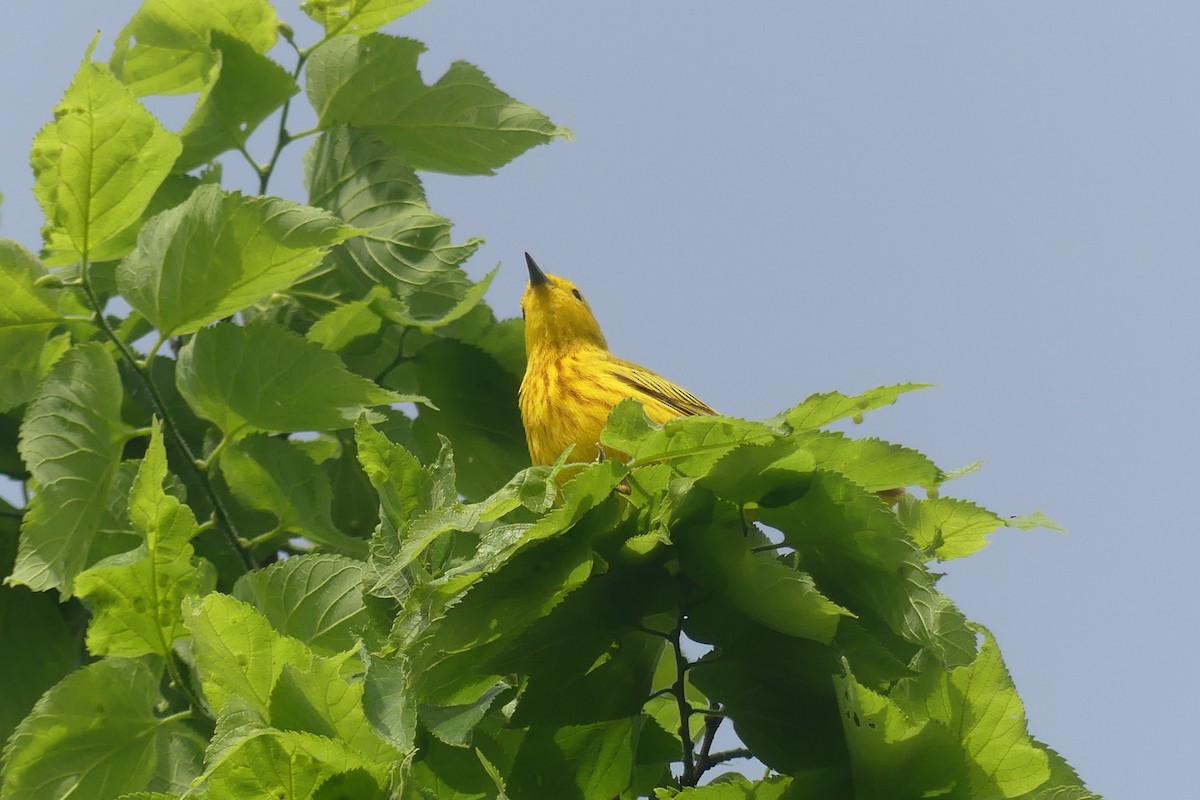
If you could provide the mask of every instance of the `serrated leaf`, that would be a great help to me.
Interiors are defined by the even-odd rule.
[[[918,551],[889,507],[872,494],[837,473],[817,472],[809,476],[780,474],[781,484],[760,500],[759,520],[783,532],[784,542],[799,553],[806,570],[815,578],[817,587],[834,602],[859,616],[865,624],[883,625],[885,629],[915,643],[937,647],[939,633],[936,623],[936,592]]]
[[[712,598],[690,608],[683,632],[694,641],[719,645],[719,655],[699,660],[687,673],[709,701],[719,702],[742,740],[764,764],[779,772],[791,774],[805,767],[841,766],[845,751],[832,681],[836,661],[830,648],[815,642],[775,632],[747,618],[720,598]]]
[[[327,35],[336,35],[340,33],[352,33],[356,35],[364,35],[375,31],[393,21],[423,6],[428,0],[307,0],[301,4],[301,9],[314,21],[325,27]]]
[[[330,515],[332,493],[328,478],[323,470],[289,441],[262,435],[243,437],[227,448],[220,456],[220,464],[227,483],[234,494],[246,506],[273,514],[278,519],[277,532],[302,536],[333,551],[365,559],[367,552],[365,540],[348,536],[335,528]]]
[[[996,796],[1011,797],[1036,789],[1050,778],[1049,760],[1045,751],[1030,739],[1026,729],[1023,706],[1016,692],[993,637],[984,630],[984,641],[974,662],[949,671],[902,680],[890,694],[890,698],[911,719],[928,719],[947,727],[959,741],[966,759],[970,783],[970,797]]]
[[[528,451],[516,401],[520,381],[501,367],[493,357],[476,348],[454,340],[445,339],[432,342],[418,353],[411,361],[422,394],[428,396],[436,408],[422,407],[413,427],[414,437],[424,451],[436,451],[437,436],[445,436],[460,451],[471,455],[457,463],[459,491],[469,500],[480,499],[497,490],[517,471],[529,465]]]
[[[251,606],[226,595],[213,593],[200,600],[191,598],[184,603],[185,623],[192,634],[192,650],[207,701],[218,714],[232,700],[251,708],[265,718],[268,712],[271,693],[285,664],[291,663],[306,669],[312,663],[313,653],[299,640],[278,634],[263,616]]]
[[[1066,533],[1066,529],[1059,525],[1041,511],[1036,511],[1029,514],[1011,517],[1004,521],[1006,526],[1025,531],[1037,528],[1043,528],[1061,533]]]
[[[387,289],[376,286],[366,298],[346,303],[323,315],[307,332],[306,338],[321,345],[326,349],[334,351],[340,350],[356,339],[377,333],[383,324],[383,318],[373,310],[373,305],[377,299],[388,296]]]
[[[209,47],[210,33],[214,31],[239,39],[259,53],[266,53],[276,43],[278,22],[274,9],[267,0],[209,0],[201,4],[188,0],[146,0],[118,36],[110,64],[117,76],[139,96],[151,94],[181,94],[201,91],[217,57]]]
[[[907,502],[901,505],[901,518],[917,546],[942,561],[968,556],[987,545],[987,536],[1006,523],[999,516],[969,501],[946,497],[935,497],[923,500]]]
[[[555,607],[561,599],[584,582],[592,572],[594,565],[590,549],[582,537],[562,537],[527,550],[499,571],[482,580],[435,625],[427,629],[413,647],[417,655],[412,668],[414,698],[423,706],[457,706],[473,702],[490,690],[499,679],[480,667],[497,648]]]
[[[55,120],[36,135],[30,159],[35,173],[35,193],[47,219],[44,234],[47,240],[68,245],[87,262],[104,258],[103,245],[137,220],[173,166],[182,149],[178,136],[165,130],[105,66],[85,60],[55,111]]]
[[[353,648],[358,640],[358,630],[368,622],[361,589],[363,567],[362,563],[342,556],[319,554],[294,557],[243,576],[234,587],[233,596],[253,606],[266,617],[277,631],[300,640],[317,652],[329,655]]]
[[[222,324],[200,330],[180,352],[176,375],[179,391],[198,415],[213,422],[232,439],[256,432],[328,431],[350,427],[367,406],[424,399],[390,393],[367,379],[351,374],[336,355],[282,327],[262,323],[248,326]]]
[[[642,723],[642,717],[630,717],[625,719],[547,729],[533,729],[528,733],[519,750],[508,781],[509,791],[516,797],[572,797],[595,800],[620,796],[631,782],[637,736]]]
[[[259,124],[300,90],[298,85],[284,68],[243,41],[214,29],[211,34],[211,45],[215,60],[195,109],[180,132],[183,150],[175,167],[176,171],[188,171],[206,163],[225,151],[244,145]]]
[[[973,797],[961,746],[951,730],[924,715],[908,715],[894,702],[857,682],[846,665],[846,675],[834,677],[845,738],[852,762],[856,790],[866,797],[944,797],[950,800],[968,800]]]
[[[312,204],[325,209],[364,233],[335,248],[324,274],[312,279],[320,287],[332,283],[325,293],[361,297],[377,284],[387,287],[391,295],[408,297],[412,312],[427,316],[443,313],[462,299],[471,283],[459,267],[483,241],[473,238],[461,244],[451,243],[451,221],[430,211],[420,179],[402,154],[367,130],[338,126],[321,134],[305,157],[306,179]]]
[[[799,432],[814,430],[844,418],[853,418],[857,421],[865,413],[894,403],[900,394],[930,388],[930,384],[905,383],[875,388],[856,396],[847,396],[837,392],[830,392],[813,394],[799,405],[775,418],[776,423],[786,423],[788,431]]]
[[[136,476],[129,497],[129,517],[145,541],[136,550],[104,560],[76,576],[75,592],[90,605],[93,616],[87,632],[88,649],[95,655],[134,657],[154,653],[166,657],[171,653],[175,640],[186,635],[182,622],[181,602],[185,596],[210,592],[215,584],[215,572],[209,562],[195,558],[190,540],[200,529],[190,508],[162,489],[168,474],[165,448],[159,423],[154,420],[150,444]]]
[[[282,797],[292,800],[308,800],[316,797],[321,786],[332,777],[355,770],[371,771],[378,768],[344,742],[307,733],[260,728],[244,736],[222,753],[220,758],[211,763],[204,777],[209,798],[251,798]]]
[[[380,780],[385,779],[391,763],[400,759],[402,755],[381,738],[368,723],[363,708],[363,682],[350,677],[362,674],[362,667],[356,648],[333,657],[318,657],[304,670],[293,664],[285,664],[271,695],[270,718],[272,726],[286,730],[306,732],[345,742],[351,750],[365,757],[367,771]]]
[[[471,285],[456,304],[440,316],[432,317],[414,316],[405,300],[394,298],[381,299],[376,304],[380,311],[388,321],[401,325],[417,327],[426,332],[444,327],[462,318],[480,304],[499,268],[498,266],[478,282]]]
[[[307,67],[308,92],[323,128],[344,124],[368,128],[399,151],[414,168],[457,174],[490,174],[531,147],[559,137],[570,139],[570,132],[554,124],[541,113],[499,91],[478,68],[464,62],[455,62],[434,86],[425,86],[416,63],[426,47],[413,40],[374,34],[364,37],[338,37],[315,52]]]
[[[840,473],[872,492],[915,486],[933,490],[944,481],[945,476],[929,458],[913,449],[872,438],[852,439],[835,432],[811,432],[795,436],[799,447],[810,454],[818,468]]]
[[[417,733],[417,713],[416,704],[409,691],[409,672],[402,659],[387,659],[371,656],[364,656],[369,664],[364,681],[364,710],[375,729],[398,749],[405,753],[414,747]]]
[[[48,273],[35,257],[15,242],[0,238],[0,297],[5,298],[0,305],[0,353],[6,354],[0,361],[0,412],[26,402],[33,393],[42,371],[40,360],[49,332],[62,321],[57,296],[53,290],[37,287],[36,282]]]
[[[78,644],[76,636],[68,627],[54,596],[44,593],[34,593],[22,587],[0,586],[0,641],[11,644],[0,648],[0,685],[6,688],[0,695],[0,741],[7,741],[14,728],[28,713],[43,693],[76,666]],[[0,540],[16,542],[14,522],[12,531],[0,529]],[[0,558],[0,574],[5,574],[11,564],[10,558]]]
[[[153,778],[159,757],[174,735],[186,735],[187,729],[180,720],[165,721],[155,716],[154,708],[163,701],[158,692],[159,679],[143,662],[120,659],[104,659],[72,673],[52,688],[39,701],[8,742],[0,794],[12,800],[54,800],[65,796],[112,797],[144,789]]]
[[[828,643],[832,640],[840,619],[853,614],[825,597],[816,587],[811,576],[781,563],[772,554],[752,552],[748,539],[742,532],[742,511],[729,504],[716,504],[712,493],[695,490],[671,519],[672,539],[679,557],[681,570],[704,587],[723,596],[730,604],[751,619],[782,633]]]
[[[666,462],[681,474],[692,476],[701,475],[725,454],[742,444],[772,442],[776,437],[763,423],[718,416],[693,416],[674,419],[661,426],[651,424],[640,404],[635,399],[625,399],[615,406],[599,439],[609,454],[621,454],[629,459],[631,466],[642,466]]]
[[[283,291],[318,264],[328,249],[354,233],[327,212],[274,197],[249,197],[225,192],[215,185],[205,185],[195,190],[185,202],[156,216],[144,225],[135,248],[117,267],[116,282],[122,295],[165,336],[190,333],[258,302],[274,292]]]
[[[789,792],[793,782],[792,777],[775,775],[756,782],[739,776],[729,781],[715,781],[705,786],[690,788],[679,791],[668,789],[656,789],[656,800],[784,800],[792,796]]]
[[[95,551],[105,552],[105,543],[97,528],[105,515],[107,494],[118,469],[127,432],[119,417],[123,392],[115,363],[101,344],[80,344],[62,357],[39,387],[22,422],[19,449],[37,488],[24,520],[16,566],[7,583],[25,585],[36,591],[57,588],[64,597],[70,597],[74,578],[95,561]]]

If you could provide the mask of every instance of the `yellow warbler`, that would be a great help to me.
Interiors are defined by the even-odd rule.
[[[598,323],[578,288],[569,280],[544,273],[526,252],[529,283],[522,299],[527,365],[518,400],[533,464],[553,464],[569,446],[575,445],[569,459],[576,461],[594,460],[599,454],[599,435],[613,407],[624,398],[640,400],[649,418],[658,424],[684,415],[710,415],[718,413],[692,394],[655,373],[611,354]]]

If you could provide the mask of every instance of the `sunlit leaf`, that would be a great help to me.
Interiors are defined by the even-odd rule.
[[[373,32],[393,21],[423,6],[427,0],[306,0],[301,5],[302,10],[312,19],[325,27],[327,34],[351,33],[362,35]]]
[[[209,46],[210,33],[215,31],[241,40],[259,53],[266,53],[276,42],[278,22],[273,6],[266,0],[209,0],[199,3],[188,0],[144,0],[143,4],[122,31],[116,42],[111,63],[116,75],[139,96],[151,94],[179,94],[201,91],[218,57]]]
[[[165,130],[104,65],[85,60],[55,111],[55,119],[35,136],[31,159],[35,177],[35,193],[46,217],[45,237],[54,244],[67,246],[89,261],[104,257],[102,246],[137,220],[173,166],[182,149],[178,136]]]
[[[38,388],[21,425],[20,453],[38,488],[23,524],[17,562],[8,583],[25,585],[39,591],[54,588],[69,597],[75,576],[95,562],[94,551],[107,552],[98,525],[104,516],[107,492],[115,478],[128,432],[120,417],[122,390],[117,368],[108,352],[99,344],[82,344],[65,354]]]
[[[14,241],[0,239],[0,313],[0,351],[6,355],[0,361],[0,412],[25,402],[32,395],[41,371],[40,357],[50,331],[62,321],[54,291],[36,286],[36,281],[48,273],[35,257]]]
[[[374,34],[361,38],[347,36],[334,39],[318,50],[307,65],[308,92],[323,128],[341,124],[367,128],[400,152],[413,168],[458,174],[489,174],[533,146],[548,142],[557,137],[570,138],[570,132],[554,124],[545,115],[499,91],[479,69],[465,62],[455,62],[433,87],[424,84],[416,63],[425,46],[413,40]]]
[[[146,788],[153,777],[163,750],[169,748],[174,737],[188,735],[182,720],[165,721],[156,716],[154,709],[162,700],[158,691],[159,680],[143,662],[120,659],[104,659],[74,672],[47,691],[7,744],[1,794],[14,800],[50,800],[61,797],[112,797]]]
[[[361,412],[371,406],[419,399],[397,395],[349,372],[336,355],[281,327],[265,324],[246,326],[222,324],[200,330],[180,353],[177,375],[179,391],[198,415],[214,422],[227,436],[236,437],[258,432],[324,431],[350,427]]]
[[[77,576],[75,587],[77,594],[89,603],[93,614],[86,641],[92,654],[132,657],[155,653],[162,656],[169,655],[177,638],[186,635],[182,621],[181,602],[185,596],[210,592],[216,580],[209,562],[194,558],[190,540],[199,531],[192,509],[162,489],[167,473],[166,453],[159,424],[155,420],[150,445],[138,471],[129,496],[129,518],[145,540],[137,550],[105,559]]]
[[[248,197],[207,184],[194,191],[184,203],[153,218],[142,229],[136,249],[123,260],[117,270],[117,285],[122,295],[164,335],[189,333],[230,315],[278,291],[282,291],[319,263],[327,249],[352,234],[352,230],[324,211],[272,197]]]

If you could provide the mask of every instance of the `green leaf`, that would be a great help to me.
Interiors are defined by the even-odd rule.
[[[302,536],[335,551],[361,558],[367,555],[366,541],[348,536],[335,527],[330,516],[332,493],[328,478],[323,470],[304,453],[288,441],[263,435],[244,437],[228,447],[220,456],[221,469],[233,494],[246,506],[273,514],[278,519],[277,532]]]
[[[199,331],[181,351],[176,374],[179,391],[198,415],[213,422],[230,438],[261,432],[327,431],[349,427],[365,408],[394,402],[419,401],[424,399],[397,395],[349,372],[336,355],[282,327],[266,324],[244,326],[221,324]]]
[[[366,298],[346,303],[323,315],[307,332],[306,338],[321,345],[327,350],[336,351],[341,350],[357,338],[377,334],[383,323],[382,317],[374,311],[373,305],[378,298],[388,296],[387,289],[376,286]]]
[[[154,777],[158,761],[176,737],[187,737],[187,729],[180,720],[160,720],[153,711],[163,701],[158,692],[159,678],[142,662],[119,659],[104,659],[72,673],[48,691],[17,729],[7,746],[0,794],[12,800],[55,800],[62,797],[112,797],[145,789]]]
[[[345,557],[321,554],[295,557],[244,575],[234,587],[233,596],[257,609],[279,633],[301,640],[316,652],[328,655],[349,650],[357,644],[359,628],[367,624],[367,614],[363,602],[361,586],[363,569],[360,562]]]
[[[410,306],[423,315],[443,313],[464,297],[470,282],[459,267],[477,249],[483,240],[471,239],[462,244],[451,243],[451,222],[430,210],[419,178],[402,154],[367,130],[338,126],[320,135],[304,159],[311,204],[326,209],[364,233],[335,248],[326,268],[336,272],[314,279],[319,285],[332,282],[329,293],[361,297],[378,283],[397,296],[422,295],[410,299]]]
[[[987,536],[1006,523],[999,516],[969,501],[946,497],[934,497],[923,500],[903,502],[900,508],[901,518],[917,546],[942,561],[968,556],[987,545]]]
[[[862,414],[894,403],[900,394],[930,388],[930,384],[905,383],[875,388],[856,396],[848,396],[835,392],[813,394],[799,405],[775,418],[774,423],[784,422],[789,431],[802,432],[816,429],[845,418],[853,418],[856,422],[861,421]]]
[[[819,768],[846,771],[845,746],[831,678],[837,667],[832,649],[813,641],[784,635],[752,621],[720,598],[711,598],[690,608],[683,632],[694,641],[717,646],[720,654],[699,660],[688,673],[697,688],[709,699],[721,704],[741,740],[766,765],[779,772],[791,774],[798,770]]]
[[[476,66],[456,61],[434,86],[425,86],[416,63],[426,47],[413,40],[374,34],[361,38],[339,36],[315,52],[307,67],[308,92],[323,129],[342,123],[369,129],[404,155],[413,168],[457,174],[490,174],[528,149],[558,137],[570,139],[572,134],[529,106],[515,100],[498,90]]]
[[[100,344],[90,343],[76,346],[57,362],[31,401],[21,427],[20,452],[37,488],[25,517],[16,565],[6,583],[25,585],[37,591],[55,588],[65,597],[71,595],[74,578],[96,560],[94,553],[106,551],[107,542],[97,529],[106,512],[106,496],[118,470],[127,433],[120,414],[123,391],[114,360]]]
[[[287,798],[291,800],[306,800],[317,797],[319,788],[334,776],[354,770],[378,769],[344,742],[307,733],[260,728],[240,738],[213,762],[204,776],[208,798]],[[364,797],[378,797],[378,786]]]
[[[36,282],[48,273],[35,257],[15,242],[0,238],[0,295],[4,300],[0,307],[0,352],[5,354],[0,363],[0,412],[26,402],[33,393],[41,374],[40,358],[49,332],[63,321],[54,290],[37,287]]]
[[[609,800],[620,795],[631,783],[637,737],[642,721],[641,716],[577,726],[531,730],[522,744],[508,780],[509,790],[514,798],[579,798],[583,800]]]
[[[426,452],[436,450],[437,435],[444,435],[460,452],[472,454],[458,464],[459,489],[467,499],[479,499],[498,489],[517,471],[529,465],[529,457],[517,402],[519,380],[500,366],[493,357],[472,346],[448,339],[434,341],[411,359],[421,393],[429,397],[436,408],[422,407],[413,427],[414,438]]]
[[[401,659],[385,659],[367,655],[368,668],[364,681],[364,710],[375,729],[395,747],[404,753],[414,748],[417,732],[417,712],[415,700],[407,693],[410,682],[408,670]]]
[[[215,573],[209,562],[195,558],[190,539],[200,530],[191,508],[163,490],[163,482],[167,477],[167,459],[160,426],[155,419],[150,444],[129,494],[129,518],[145,540],[137,550],[106,559],[76,576],[75,592],[90,605],[93,617],[88,629],[87,644],[92,654],[131,657],[153,653],[169,657],[176,639],[186,635],[182,622],[181,605],[184,596],[207,593],[215,586]]]
[[[694,476],[702,474],[725,454],[742,444],[771,442],[777,437],[761,423],[718,416],[696,416],[674,419],[661,426],[650,423],[640,403],[632,399],[625,399],[615,406],[599,439],[608,452],[622,454],[630,459],[631,466],[642,466],[666,462],[681,474]]]
[[[387,320],[397,324],[418,327],[427,333],[435,329],[444,327],[462,318],[480,304],[499,268],[499,266],[490,272],[481,280],[468,288],[460,301],[439,317],[424,317],[412,316],[407,303],[400,299],[391,298],[378,301],[377,306]]]
[[[146,0],[118,37],[110,64],[117,76],[139,96],[154,94],[182,94],[202,91],[218,57],[209,46],[210,33],[214,31],[239,39],[259,53],[266,53],[276,43],[278,23],[274,8],[265,0],[209,0],[201,4],[188,0]]]
[[[427,0],[307,0],[301,4],[301,9],[314,21],[325,27],[328,36],[346,32],[361,35],[371,33],[393,21],[423,6]]]
[[[913,449],[871,438],[863,439],[851,439],[834,432],[812,432],[798,435],[796,439],[801,448],[811,454],[818,468],[838,472],[872,492],[915,486],[933,491],[944,480],[944,474],[924,455]]]
[[[306,670],[312,664],[313,654],[301,641],[277,633],[263,616],[251,606],[226,595],[212,593],[201,599],[189,599],[184,602],[185,623],[192,634],[192,651],[200,674],[205,695],[213,709],[219,713],[232,700],[251,708],[265,718],[268,712],[271,694],[285,664],[292,663]]]
[[[283,291],[318,264],[328,249],[354,233],[326,212],[273,197],[246,197],[238,193],[226,193],[214,184],[199,187],[184,203],[160,214],[144,225],[135,249],[118,266],[116,276],[119,292],[165,336],[189,333],[250,306],[273,293]]]
[[[570,592],[584,583],[595,567],[588,543],[583,537],[562,537],[527,550],[515,558],[503,569],[483,579],[435,625],[427,629],[414,646],[417,655],[413,665],[414,697],[424,706],[454,706],[472,703],[489,691],[499,678],[482,667],[487,658],[536,620],[544,616]]]
[[[789,791],[794,781],[791,777],[777,775],[752,782],[740,776],[732,780],[715,781],[705,786],[686,789],[682,791],[670,789],[658,789],[655,794],[656,800],[785,800],[793,796]]]
[[[1043,528],[1061,533],[1065,533],[1066,529],[1056,523],[1041,511],[1036,511],[1026,515],[1010,517],[1005,523],[1008,527],[1016,528],[1023,531],[1038,528]]]
[[[908,715],[891,700],[858,683],[845,665],[846,675],[834,677],[847,747],[853,764],[856,794],[866,797],[944,797],[950,800],[968,800],[977,796],[970,791],[970,783],[961,747],[951,730],[924,714]]]
[[[933,581],[922,562],[920,551],[914,546],[892,511],[880,499],[837,473],[818,472],[811,475],[779,476],[784,482],[761,500],[758,514],[762,522],[782,531],[785,543],[797,551],[806,570],[814,577],[817,587],[834,602],[856,614],[866,624],[877,625],[914,643],[938,646],[937,604]]]
[[[365,758],[365,767],[378,780],[385,780],[391,763],[400,759],[402,755],[381,738],[368,723],[363,708],[363,681],[346,679],[362,672],[356,648],[334,657],[314,659],[311,665],[303,669],[293,664],[285,664],[271,695],[270,718],[273,727],[287,730],[312,733],[345,742],[352,750]]]
[[[243,146],[259,125],[300,89],[289,73],[274,61],[257,51],[245,42],[215,30],[211,34],[214,63],[195,110],[181,131],[183,150],[175,169],[180,172],[191,170],[208,162],[225,151]]]
[[[552,727],[638,716],[654,686],[655,673],[666,645],[662,637],[640,631],[644,618],[671,610],[678,600],[671,575],[659,565],[637,564],[593,576],[582,586],[568,595],[550,613],[532,624],[487,664],[491,671],[525,676],[525,683],[509,723],[515,726]]]
[[[178,136],[165,130],[105,66],[85,60],[54,112],[55,120],[36,135],[30,159],[35,175],[35,194],[46,216],[45,237],[56,247],[68,247],[88,262],[108,257],[102,246],[137,220],[173,166],[182,149]]]
[[[77,639],[68,627],[53,596],[45,593],[34,593],[25,588],[0,586],[0,642],[10,643],[0,649],[0,684],[6,688],[0,695],[0,740],[6,741],[16,726],[29,712],[41,694],[76,666]],[[0,529],[0,538],[7,538],[11,532]],[[6,574],[9,564],[0,565],[0,574]],[[11,539],[15,545],[15,529]]]
[[[992,636],[983,630],[984,640],[973,663],[952,670],[901,681],[891,693],[891,699],[912,719],[927,719],[944,726],[959,740],[966,759],[972,797],[996,796],[1011,797],[1031,791],[1046,782],[1050,776],[1049,758],[1044,750],[1030,738],[1026,729],[1024,710]]]
[[[673,517],[670,524],[682,571],[701,585],[725,597],[730,604],[751,619],[782,633],[828,643],[832,640],[841,616],[854,616],[818,592],[811,576],[786,565],[771,554],[751,552],[751,540],[742,531],[741,510],[727,503],[715,503],[714,495],[703,490],[693,490],[685,505]]]

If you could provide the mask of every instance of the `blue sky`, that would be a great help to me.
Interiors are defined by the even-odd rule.
[[[947,565],[943,587],[971,617],[993,629],[1024,699],[1032,733],[1065,755],[1094,789],[1111,797],[1184,797],[1194,788],[1183,765],[1200,699],[1194,672],[1197,542],[1194,518],[1200,427],[1196,422],[1200,139],[1200,4],[1184,2],[896,3],[534,2],[530,0],[434,0],[388,31],[421,39],[431,48],[421,65],[430,81],[460,57],[481,66],[499,86],[574,130],[578,141],[537,148],[491,178],[428,177],[431,205],[457,223],[458,236],[488,239],[470,267],[476,277],[503,263],[488,299],[502,317],[517,314],[525,249],[548,271],[571,276],[587,294],[616,353],[662,372],[728,414],[763,418],[818,392],[914,380],[938,384],[872,416],[853,433],[878,435],[922,449],[948,469],[984,458],[985,468],[945,489],[1009,515],[1043,509],[1071,533],[1003,532],[977,557]],[[103,57],[136,1],[43,0],[10,8],[0,29],[0,193],[0,233],[35,247],[40,216],[30,194],[27,149],[99,28]],[[284,163],[275,191],[299,198],[298,146]],[[301,43],[314,40],[314,30],[289,6]],[[169,115],[183,105],[154,106]]]

